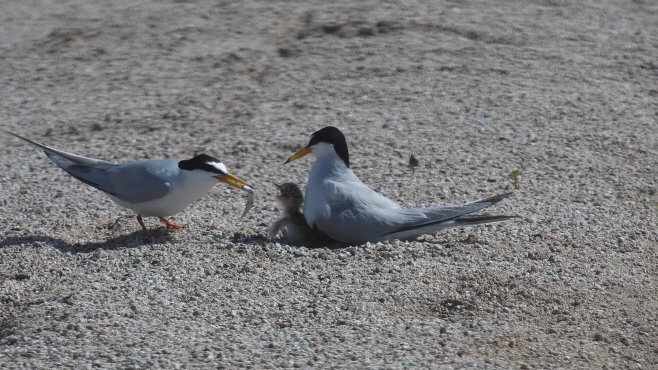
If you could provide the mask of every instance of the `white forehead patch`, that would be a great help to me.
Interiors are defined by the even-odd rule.
[[[228,172],[226,167],[223,163],[219,162],[207,162],[207,164],[214,167],[220,171],[224,173],[226,173]]]

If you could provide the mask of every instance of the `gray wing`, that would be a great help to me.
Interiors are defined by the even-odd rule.
[[[170,190],[169,182],[153,173],[152,167],[159,165],[171,164],[169,162],[179,162],[175,160],[146,161],[118,164],[81,156],[55,149],[19,136],[9,133],[43,150],[50,160],[72,176],[81,181],[125,202],[133,204],[142,203],[161,198],[168,194]]]
[[[146,203],[164,197],[170,192],[170,182],[150,171],[155,162],[163,162],[169,160],[155,161],[145,161],[128,163],[119,165],[115,164],[101,164],[93,166],[75,163],[52,154],[46,153],[51,160],[75,178],[108,194],[122,201],[132,204]]]
[[[499,202],[513,193],[508,193],[494,196],[458,206],[421,208],[403,208],[369,188],[358,180],[343,183],[333,182],[334,191],[329,192],[327,198],[328,208],[327,217],[319,217],[314,221],[318,228],[337,240],[349,243],[363,243],[367,241],[385,240],[393,234],[397,238],[407,234],[413,236],[417,233],[426,233],[444,228],[449,224],[453,226],[461,226],[503,221],[515,216],[467,216],[467,215]]]
[[[169,194],[171,187],[170,182],[157,174],[164,168],[178,169],[177,165],[180,160],[172,159],[164,160],[151,160],[127,163],[116,166],[106,170],[104,174],[106,176],[99,189],[107,192],[111,191],[113,196],[128,203],[135,204],[143,203],[159,199]]]
[[[349,243],[361,243],[375,240],[382,235],[390,233],[407,224],[419,223],[428,218],[418,209],[406,209],[377,193],[356,178],[352,182],[332,182],[336,190],[329,194],[327,201],[329,209],[325,217],[319,217],[314,221],[318,228],[336,240]]]
[[[398,228],[381,236],[417,229],[430,227],[430,226],[443,224],[451,221],[455,221],[455,226],[493,222],[504,220],[517,216],[465,216],[497,203],[513,194],[514,193],[505,193],[458,206],[421,208],[416,208],[426,215],[427,219],[420,222],[410,222],[402,225]]]

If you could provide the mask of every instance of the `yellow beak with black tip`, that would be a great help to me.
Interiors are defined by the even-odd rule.
[[[212,176],[221,182],[225,183],[231,186],[235,187],[241,190],[244,185],[249,186],[246,182],[239,178],[229,173],[228,173],[224,175],[218,175]]]
[[[301,158],[307,155],[312,152],[313,148],[309,147],[304,147],[290,157],[284,164],[286,164],[293,161]]]

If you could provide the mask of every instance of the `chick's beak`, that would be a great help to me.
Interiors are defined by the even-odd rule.
[[[219,181],[240,189],[244,186],[249,186],[246,182],[239,178],[229,173],[228,173],[224,175],[220,175],[212,176],[215,178]]]
[[[303,157],[312,152],[313,148],[309,147],[304,147],[290,157],[284,164],[286,164],[293,161]]]

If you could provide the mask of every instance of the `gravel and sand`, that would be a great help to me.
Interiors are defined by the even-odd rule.
[[[417,1],[391,2],[185,1],[9,1],[0,4],[0,299],[0,368],[394,368],[649,369],[658,368],[658,195],[655,190],[658,153],[658,3],[649,0]],[[497,214],[519,214],[522,218],[501,224],[447,230],[412,242],[395,242],[333,250],[286,246],[265,238],[270,223],[279,217],[273,183],[305,183],[312,158],[283,165],[284,160],[308,141],[309,134],[326,125],[338,126],[347,136],[354,172],[373,189],[406,206],[459,203],[513,190],[515,195],[487,211]],[[152,158],[188,158],[200,151],[222,159],[230,171],[256,187],[256,205],[242,222],[238,222],[246,194],[220,185],[171,221],[187,223],[188,227],[153,240],[144,236],[133,217],[96,190],[69,177],[42,154],[3,132],[9,131],[72,153],[118,162]],[[164,231],[158,219],[145,219],[148,226]],[[407,165],[412,153],[420,163],[412,170]],[[507,175],[525,168],[514,183]]]

